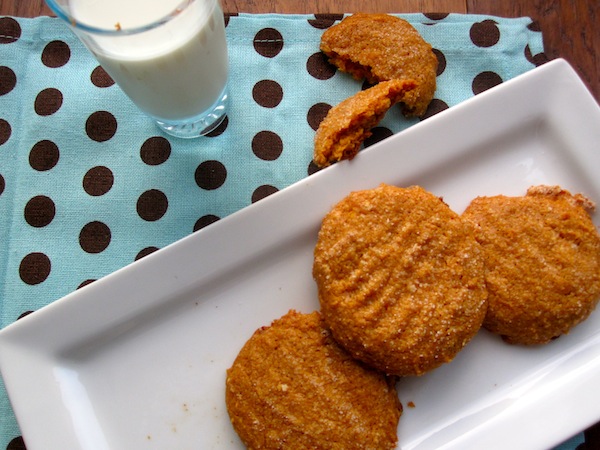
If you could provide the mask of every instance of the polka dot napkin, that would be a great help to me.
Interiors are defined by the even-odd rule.
[[[161,133],[151,120],[136,108],[61,21],[46,17],[31,19],[0,17],[0,324],[2,328],[28,313],[228,215],[282,189],[317,170],[311,163],[313,133],[329,108],[362,88],[362,83],[332,68],[319,51],[320,35],[342,15],[242,15],[226,16],[231,73],[230,78],[231,109],[225,122],[208,136],[192,140],[177,140]],[[425,118],[544,63],[541,32],[530,19],[438,14],[404,15],[433,46],[439,61],[437,93]],[[0,390],[0,449],[24,448],[4,391]],[[388,114],[366,146],[418,122],[405,119],[396,108]]]

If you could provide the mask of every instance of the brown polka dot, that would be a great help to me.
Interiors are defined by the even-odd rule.
[[[433,116],[440,112],[449,108],[449,106],[442,100],[434,98],[430,103],[424,115],[420,117],[421,121]]]
[[[366,90],[374,86],[378,83],[371,83],[367,80],[365,79],[361,85],[361,90]]]
[[[371,130],[372,135],[364,141],[364,146],[365,148],[375,144],[393,135],[393,132],[389,128],[385,127],[376,127]]]
[[[321,122],[326,116],[329,111],[332,107],[331,105],[324,103],[317,103],[310,108],[307,114],[307,119],[308,123],[313,130],[317,130]]]
[[[95,254],[104,251],[110,243],[111,239],[111,230],[107,225],[99,221],[94,221],[85,225],[80,232],[79,239],[80,246],[85,252]]]
[[[69,61],[71,54],[70,48],[67,43],[57,40],[48,43],[44,48],[42,52],[41,59],[43,64],[48,67],[53,68],[62,67]]]
[[[29,315],[34,312],[31,310],[27,310],[20,314],[17,318],[17,320],[19,320]]]
[[[5,120],[4,119],[0,119],[0,145],[2,145],[8,141],[11,135],[12,131],[10,124]]]
[[[14,18],[10,17],[2,17],[0,20],[0,44],[9,44],[14,42],[18,40],[21,36],[21,28],[18,22]]]
[[[283,142],[279,135],[270,131],[261,131],[255,135],[252,141],[252,150],[255,155],[262,160],[271,161],[276,160],[281,154],[283,150]]]
[[[48,88],[41,91],[36,97],[34,105],[34,109],[37,114],[41,116],[46,116],[51,115],[57,112],[60,108],[62,106],[63,98],[62,92],[60,90],[53,88]]]
[[[88,285],[94,283],[92,282],[97,281],[94,279],[86,279],[78,285],[76,289],[80,289]]]
[[[537,21],[532,21],[527,27],[530,31],[539,32],[543,31],[542,30],[539,22]]]
[[[17,81],[16,75],[13,70],[8,67],[4,66],[0,66],[0,96],[7,94],[13,90],[16,85]]]
[[[6,448],[6,450],[27,450],[23,439],[20,435],[11,440]]]
[[[143,162],[149,165],[155,166],[164,163],[169,159],[171,152],[171,145],[168,139],[160,136],[155,136],[147,139],[142,145],[140,151],[140,156]]]
[[[424,13],[424,16],[431,20],[442,20],[448,16],[450,14],[448,13]]]
[[[337,21],[343,19],[343,14],[315,14],[315,19],[308,19],[308,23],[315,28],[320,29],[325,29],[330,27]]]
[[[36,285],[45,281],[48,277],[51,271],[51,261],[46,254],[38,252],[27,254],[21,261],[19,268],[19,275],[22,281],[29,285]]]
[[[548,58],[544,52],[539,53],[535,55],[533,55],[529,46],[527,44],[524,50],[524,55],[526,59],[528,61],[536,66],[540,66],[548,62]]]
[[[205,137],[216,137],[224,133],[224,132],[227,128],[229,121],[228,116],[226,115],[221,123],[213,130],[205,135]]]
[[[307,61],[306,68],[309,74],[315,78],[321,80],[326,80],[332,78],[336,73],[337,69],[334,65],[330,63],[327,57],[324,53],[320,52],[316,52],[309,57]]]
[[[200,217],[195,223],[193,229],[194,232],[206,227],[207,226],[220,220],[220,217],[219,217],[215,215],[210,214]]]
[[[207,190],[215,190],[223,185],[227,176],[227,171],[225,166],[221,162],[213,160],[209,160],[200,164],[195,171],[195,181],[200,188]]]
[[[274,57],[280,53],[284,45],[283,38],[280,32],[273,28],[265,28],[256,33],[253,43],[256,52],[265,57],[271,58]]]
[[[278,190],[277,188],[271,185],[262,185],[257,188],[253,193],[251,199],[252,203],[255,203],[279,191]]]
[[[143,249],[136,255],[134,260],[137,261],[155,252],[160,249],[158,247],[150,246],[152,247],[147,247]]]
[[[502,83],[502,79],[497,73],[490,71],[480,72],[473,80],[472,85],[472,92],[476,95]]]
[[[112,86],[115,82],[101,66],[97,66],[92,72],[90,78],[91,82],[97,87],[104,88]]]
[[[235,17],[239,15],[238,13],[224,13],[224,19],[226,28],[227,27],[229,23],[231,17]]]
[[[322,168],[316,165],[314,161],[311,161],[308,166],[307,171],[307,175],[309,176],[321,170]]]
[[[0,174],[0,194],[1,196],[5,189],[5,181],[4,177]]]
[[[117,121],[114,115],[106,111],[97,111],[89,116],[86,122],[86,132],[89,138],[97,142],[103,142],[112,138],[115,134],[117,130]]]
[[[100,196],[109,192],[113,185],[114,179],[112,171],[108,168],[104,166],[97,166],[90,169],[83,177],[83,187],[86,193],[92,196]]]
[[[168,198],[162,191],[155,189],[151,189],[141,194],[137,202],[137,214],[144,220],[152,222],[161,219],[168,209]]]
[[[496,44],[500,38],[500,31],[497,25],[497,22],[488,19],[481,22],[475,23],[470,27],[470,39],[477,47],[490,47]]]
[[[438,65],[437,69],[436,76],[440,76],[445,70],[447,64],[445,56],[441,51],[435,48],[432,49],[432,50],[436,56],[436,57],[438,61]]]
[[[279,105],[283,98],[283,90],[280,84],[272,80],[261,80],[256,83],[253,88],[252,93],[253,98],[257,104],[267,108],[273,108]]]
[[[58,162],[60,156],[58,147],[54,142],[47,140],[43,140],[36,143],[32,148],[29,155],[29,161],[30,165],[34,170],[45,171],[52,169]]]
[[[27,203],[24,210],[24,217],[26,222],[30,225],[38,228],[46,226],[51,223],[55,216],[56,210],[53,200],[46,196],[39,195],[30,199]]]

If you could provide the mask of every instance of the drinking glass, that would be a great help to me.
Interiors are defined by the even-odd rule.
[[[207,134],[216,128],[225,118],[229,99],[227,87],[228,69],[228,57],[223,13],[218,0],[46,0],[48,5],[60,19],[66,22],[123,91],[140,109],[155,120],[161,129],[173,136],[191,138]]]

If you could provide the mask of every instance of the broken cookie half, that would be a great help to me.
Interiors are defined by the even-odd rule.
[[[358,80],[365,79],[371,84],[394,79],[411,79],[417,81],[418,87],[405,97],[401,105],[403,113],[407,116],[423,117],[435,93],[438,62],[437,57],[432,47],[408,21],[388,14],[375,14],[355,13],[325,31],[321,37],[320,49],[337,68],[348,73]]]
[[[358,152],[363,141],[372,135],[371,131],[383,118],[388,110],[395,104],[403,101],[406,96],[418,86],[414,80],[402,80],[396,79],[379,83],[346,99],[331,109],[320,124],[315,136],[314,161],[317,166],[324,167],[343,159],[352,159]]]

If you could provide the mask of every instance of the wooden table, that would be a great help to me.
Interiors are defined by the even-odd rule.
[[[246,12],[251,13],[314,13],[369,12],[393,12],[397,13],[418,12],[447,12],[496,15],[506,17],[528,16],[537,21],[543,33],[545,49],[548,59],[564,58],[572,64],[590,89],[597,101],[600,101],[600,32],[597,27],[600,14],[600,0],[513,0],[507,1],[471,0],[346,0],[342,2],[338,0],[221,0],[224,11],[230,13]],[[52,14],[43,0],[0,0],[0,15],[9,15],[27,17]]]
[[[471,0],[347,0],[341,2],[337,0],[220,0],[224,11],[228,13],[299,13],[388,12],[400,13],[417,12],[447,12],[496,15],[506,17],[528,16],[537,21],[543,33],[545,50],[547,59],[564,58],[572,64],[593,94],[597,101],[600,101],[600,32],[595,21],[600,15],[600,0],[517,0],[505,1]],[[31,17],[42,15],[53,15],[43,0],[0,0],[0,15]],[[600,423],[586,430],[586,445],[583,450],[600,449]]]

